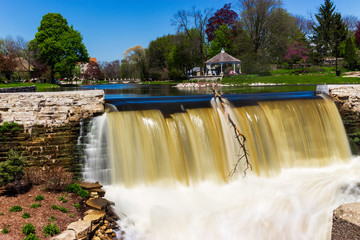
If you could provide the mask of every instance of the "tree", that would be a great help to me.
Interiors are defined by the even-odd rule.
[[[174,35],[168,35],[157,38],[156,40],[151,41],[148,47],[147,56],[147,62],[149,67],[150,77],[153,79],[168,79],[169,66],[168,57],[170,52],[171,52],[174,45],[174,39],[177,37]]]
[[[231,49],[232,43],[232,32],[228,25],[224,24],[223,23],[214,33],[214,37],[211,43],[211,46],[208,53],[210,58],[214,56],[219,53],[220,53],[221,49],[224,49],[227,53]]]
[[[198,54],[199,58],[198,63],[200,66],[200,70],[203,74],[204,65],[206,57],[204,52],[205,42],[205,28],[209,18],[212,13],[212,9],[206,9],[202,12],[193,7],[191,11],[179,10],[175,15],[172,21],[172,25],[177,26],[178,33],[183,31],[190,39],[193,44],[197,46]],[[191,29],[196,30],[191,32]]]
[[[54,82],[55,73],[57,72],[62,76],[67,76],[72,73],[77,62],[89,62],[89,57],[87,51],[82,41],[82,37],[80,33],[72,28],[74,26],[69,26],[66,19],[61,16],[61,14],[55,13],[49,13],[44,15],[40,23],[40,25],[34,39],[32,40],[37,46],[39,50],[39,59],[49,67],[51,72],[51,81]]]
[[[346,37],[347,30],[345,25],[341,17],[340,13],[335,12],[335,7],[333,3],[329,0],[325,0],[324,4],[319,7],[319,13],[315,15],[318,24],[313,27],[314,34],[313,32],[312,40],[316,45],[315,49],[319,57],[323,57],[328,56],[332,54],[338,57],[338,48],[340,44]]]
[[[299,15],[295,15],[295,20],[297,25],[299,29],[304,35],[306,37],[310,35],[312,31],[314,23],[313,20],[305,18],[305,17]]]
[[[250,45],[247,44],[249,49],[245,52],[244,56],[247,62],[246,71],[253,72],[268,72],[272,63],[281,63],[284,59],[287,45],[303,36],[300,31],[296,23],[295,17],[291,16],[282,6],[282,0],[236,0],[235,5],[240,11],[240,20],[241,28],[248,34],[248,38],[250,41]],[[246,41],[248,41],[243,36],[241,37]]]
[[[348,16],[344,16],[343,20],[345,24],[347,29],[351,32],[355,32],[356,28],[357,30],[357,25],[359,21],[359,18],[355,16],[351,15],[346,15]]]
[[[90,61],[87,66],[87,68],[84,74],[86,79],[90,79],[94,80],[95,79],[99,79],[99,78],[101,74],[98,64],[94,61]]]
[[[345,48],[345,52],[344,59],[347,63],[348,65],[350,70],[352,71],[354,70],[357,63],[358,57],[356,53],[356,47],[354,42],[352,38],[351,37],[346,40]]]
[[[105,80],[107,79],[111,79],[120,78],[120,62],[119,60],[115,60],[111,62],[103,62],[99,64],[100,70],[104,75]]]
[[[305,63],[308,57],[309,51],[304,44],[300,43],[295,41],[287,47],[287,53],[285,57],[283,58],[293,64],[297,63],[302,60]]]
[[[358,47],[360,47],[360,21],[359,21],[356,27],[355,34],[355,42]]]
[[[208,40],[208,41],[212,41],[214,38],[215,31],[220,28],[220,26],[224,25],[224,24],[230,27],[238,20],[238,14],[234,11],[230,9],[231,7],[231,3],[227,4],[225,4],[224,7],[216,11],[214,15],[210,18],[209,19],[207,25],[206,23],[206,28],[205,33],[207,34]]]
[[[126,50],[124,54],[123,64],[128,64],[130,76],[128,76],[128,77],[140,79],[145,80],[147,76],[147,70],[145,54],[145,50],[139,45],[137,45]]]
[[[281,0],[238,0],[237,5],[241,12],[241,20],[243,27],[248,33],[252,42],[253,42],[254,52],[257,54],[260,49],[265,45],[269,35],[269,24],[272,22],[271,19],[274,14],[275,10],[281,7]]]
[[[15,47],[15,42],[10,38],[6,38],[8,39],[0,39],[0,72],[6,73],[5,74],[7,79],[10,80],[12,72],[16,70],[17,65]]]

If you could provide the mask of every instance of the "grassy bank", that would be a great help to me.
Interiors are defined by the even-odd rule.
[[[273,83],[290,85],[303,84],[347,84],[345,83],[353,84],[360,83],[360,78],[352,77],[336,77],[335,74],[329,73],[330,74],[316,75],[279,75],[267,76],[249,75],[245,75],[233,76],[229,78],[224,78],[221,83],[228,84],[241,84],[262,83]]]
[[[37,89],[37,91],[43,91],[49,88],[58,88],[59,86],[55,84],[45,83],[9,83],[7,84],[0,84],[0,88],[20,87],[22,87],[34,86],[35,85]]]

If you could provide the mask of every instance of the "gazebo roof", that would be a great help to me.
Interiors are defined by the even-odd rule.
[[[236,62],[240,63],[242,61],[230,55],[223,50],[225,49],[222,49],[221,52],[207,61],[206,60],[206,64],[226,63],[232,63]]]

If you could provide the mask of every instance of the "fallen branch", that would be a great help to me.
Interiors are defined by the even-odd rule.
[[[224,114],[234,129],[235,137],[240,147],[243,151],[243,154],[239,156],[239,158],[236,163],[235,163],[233,168],[230,172],[228,177],[232,177],[237,170],[240,163],[242,159],[245,159],[245,164],[246,166],[244,170],[244,177],[246,176],[246,172],[248,169],[252,170],[252,166],[250,162],[249,163],[248,153],[245,146],[246,138],[241,132],[237,126],[231,118],[230,113],[226,110],[225,103],[221,95],[213,88],[212,87],[213,94],[214,92],[214,99],[216,104],[218,99],[221,104],[221,109]]]

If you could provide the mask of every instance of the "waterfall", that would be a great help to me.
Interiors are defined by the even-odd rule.
[[[331,220],[332,212],[338,205],[348,202],[360,200],[360,194],[356,187],[360,170],[359,158],[350,162],[351,155],[342,121],[334,103],[325,97],[318,99],[306,99],[262,101],[246,106],[228,108],[233,120],[247,138],[246,143],[253,171],[247,171],[247,177],[242,179],[244,167],[242,163],[236,176],[229,178],[229,173],[242,153],[234,138],[234,133],[222,112],[215,107],[209,108],[187,109],[186,112],[174,113],[167,117],[157,110],[109,112],[92,120],[86,155],[85,177],[106,184],[107,197],[116,203],[116,210],[123,217],[119,223],[125,233],[124,239],[277,239],[330,239]]]
[[[170,118],[165,118],[160,111],[156,110],[111,112],[93,120],[89,146],[86,154],[88,159],[85,171],[86,177],[108,183],[110,174],[112,185],[123,184],[129,186],[140,184],[150,184],[154,182],[161,182],[167,184],[173,182],[180,182],[188,185],[202,180],[226,181],[231,170],[241,152],[234,138],[234,133],[222,112],[215,108],[189,109],[183,113],[173,113]],[[326,99],[280,101],[263,101],[255,105],[231,108],[233,118],[246,137],[250,160],[255,174],[262,176],[271,176],[280,172],[281,168],[302,167],[315,167],[326,166],[338,161],[348,160],[350,156],[350,151],[340,117],[334,104],[330,100]]]

